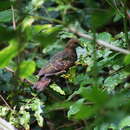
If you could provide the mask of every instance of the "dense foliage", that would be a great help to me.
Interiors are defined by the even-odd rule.
[[[54,130],[76,130],[80,129],[91,130],[105,130],[110,129],[114,130],[123,129],[129,129],[130,125],[130,90],[129,92],[130,84],[130,52],[128,51],[130,47],[129,33],[130,21],[129,7],[130,5],[128,0],[16,0],[7,0],[5,1],[0,1],[0,116],[8,121],[18,129],[35,130],[45,129]],[[52,83],[42,92],[38,92],[32,88],[33,84],[38,80],[37,72],[46,65],[51,56],[63,49],[69,38],[78,38],[82,47],[78,47],[76,50],[78,58],[74,66],[69,69],[67,73],[56,76]],[[79,32],[88,35],[93,38],[88,39],[77,34],[70,30],[71,27],[75,28]],[[105,42],[108,46],[103,46],[97,44],[97,40]],[[121,50],[114,49],[115,46],[126,50],[123,54]],[[111,47],[108,45],[114,45]]]

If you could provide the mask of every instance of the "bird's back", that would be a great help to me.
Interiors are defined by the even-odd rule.
[[[38,75],[40,76],[44,76],[45,74],[54,73],[64,70],[65,70],[72,66],[76,60],[77,58],[76,51],[71,49],[67,49],[67,51],[65,48],[65,50],[58,53],[51,58],[49,62],[44,68],[40,70]]]

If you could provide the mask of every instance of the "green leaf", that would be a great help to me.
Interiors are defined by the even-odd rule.
[[[111,9],[105,9],[101,11],[97,11],[97,10],[93,12],[91,12],[90,17],[88,19],[88,26],[92,28],[94,27],[95,28],[99,28],[103,26],[109,22],[113,16],[114,14],[114,9],[110,8]]]
[[[28,80],[33,84],[37,82],[39,78],[37,76],[31,75],[25,78]]]
[[[67,109],[69,109],[70,105],[72,105],[72,103],[67,101],[63,101],[61,102],[55,103],[51,105],[47,106],[45,110],[48,112],[56,110]]]
[[[42,127],[43,125],[43,118],[41,114],[43,113],[43,109],[44,105],[43,107],[43,101],[42,103],[39,99],[35,98],[34,99],[33,101],[32,99],[32,104],[30,104],[31,107],[34,112],[35,112],[34,115],[35,116],[39,126]]]
[[[30,129],[29,123],[30,119],[30,113],[26,111],[21,109],[19,113],[21,115],[19,120],[21,125],[25,126],[23,127],[26,128],[28,130]],[[22,108],[22,107],[21,106],[21,108]]]
[[[38,26],[32,26],[30,29],[29,37],[35,41],[38,42],[40,42],[43,47],[44,47],[55,42],[57,39],[58,32],[61,31],[62,27],[63,26],[55,26],[53,27],[49,25],[50,26],[47,25],[43,25],[45,26],[41,25],[41,31],[40,29],[40,25]],[[48,28],[46,27],[48,26]]]
[[[94,88],[89,87],[85,88],[86,87],[80,87],[80,89],[76,92],[78,93],[82,96],[87,100],[89,100],[89,101],[97,103],[97,105],[101,105],[105,103],[106,101],[107,99],[108,101],[108,97],[107,94],[100,89],[96,88],[92,87]]]
[[[106,32],[104,32],[100,33],[97,37],[99,39],[107,42],[111,42],[112,38],[112,35],[110,33]]]
[[[19,72],[19,76],[22,78],[26,78],[34,73],[36,65],[34,61],[29,60],[27,61],[23,61],[20,65],[19,70],[20,68]]]
[[[130,64],[130,54],[126,56],[125,55],[124,62],[126,65]]]
[[[44,0],[32,0],[31,3],[34,8],[38,8],[43,4]]]
[[[128,74],[124,72],[119,72],[121,73],[118,73],[114,75],[110,76],[105,79],[104,83],[105,89],[106,87],[108,92],[112,92],[118,84],[119,84],[123,82],[123,78],[124,80],[128,75]]]
[[[127,116],[129,117],[124,117],[126,118],[122,119],[119,125],[119,128],[122,129],[125,127],[129,126],[130,128],[130,116]]]
[[[53,89],[55,91],[62,95],[65,95],[65,92],[56,84],[51,84],[49,87]]]
[[[30,16],[29,16],[25,18],[24,19],[22,23],[22,27],[24,27],[21,29],[25,30],[27,27],[27,30],[29,26],[30,27],[34,21],[34,17]]]
[[[10,22],[12,18],[12,14],[11,10],[7,10],[3,11],[0,11],[0,23],[3,22]]]
[[[77,101],[72,105],[71,105],[69,110],[67,114],[68,118],[70,118],[80,111],[81,108],[83,104],[84,100],[85,99],[80,99]]]
[[[80,111],[73,117],[76,119],[81,120],[88,119],[89,118],[97,112],[97,110],[95,106],[87,106],[83,105],[82,107],[81,105]]]
[[[16,40],[12,40],[10,43],[10,45],[4,49],[0,51],[0,68],[3,68],[8,65],[12,58],[16,56],[17,55],[19,50],[18,49],[18,44]]]
[[[14,3],[9,0],[3,0],[5,1],[0,1],[0,9],[6,9],[10,7],[12,3],[13,4]]]

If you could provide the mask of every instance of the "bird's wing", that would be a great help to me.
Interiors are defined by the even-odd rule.
[[[38,75],[40,76],[44,76],[44,75],[56,73],[67,69],[72,66],[75,60],[75,57],[71,51],[67,51],[67,52],[65,51],[61,51],[63,52],[60,52],[53,56],[50,60],[50,61],[46,67],[40,70]]]
[[[49,74],[55,74],[56,73],[67,69],[73,65],[74,61],[70,60],[63,59],[65,60],[61,59],[58,59],[50,63],[44,68],[39,71],[38,76],[43,76]]]

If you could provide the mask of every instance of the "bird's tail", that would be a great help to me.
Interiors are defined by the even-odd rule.
[[[44,90],[44,88],[48,86],[51,81],[51,79],[47,77],[45,77],[41,78],[38,82],[36,82],[33,87],[34,88],[40,91]]]

